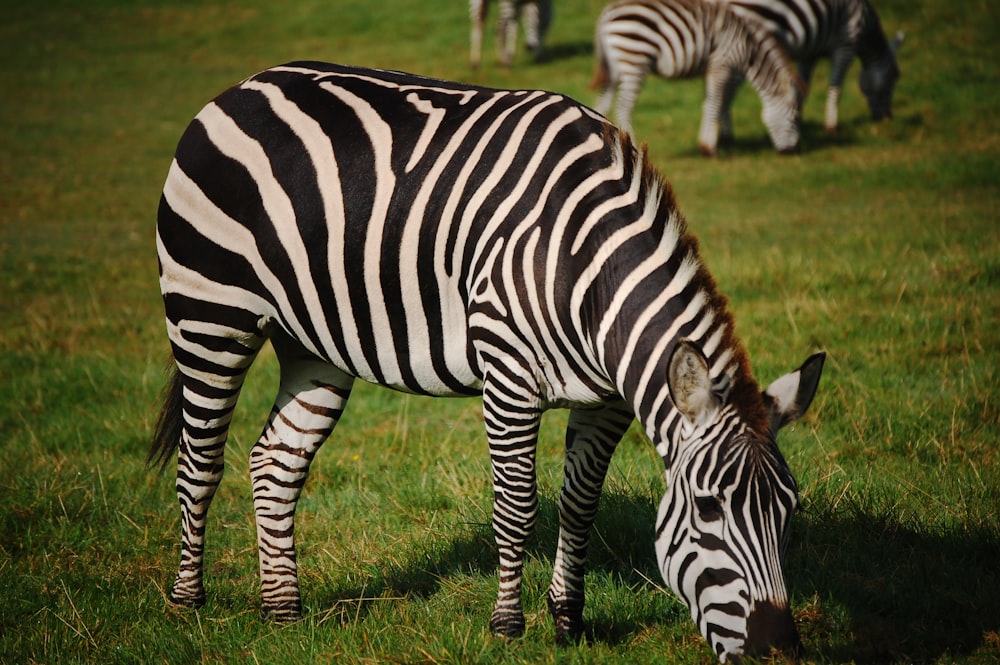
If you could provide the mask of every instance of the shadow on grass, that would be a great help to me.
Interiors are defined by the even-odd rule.
[[[922,533],[899,523],[890,516],[857,509],[808,513],[797,518],[788,555],[788,585],[795,599],[814,597],[816,601],[794,607],[810,661],[863,663],[924,662],[969,655],[983,647],[1000,628],[1000,541],[996,533]],[[345,616],[364,618],[374,601],[350,601],[365,596],[373,599],[384,595],[430,597],[455,576],[472,575],[477,583],[494,589],[497,565],[490,524],[478,524],[473,531],[410,559],[410,564],[386,570],[363,589],[347,589],[317,600],[321,608],[351,602]],[[621,494],[605,495],[590,553],[590,571],[625,594],[660,583],[652,542],[655,507],[651,499]],[[640,631],[658,623],[687,622],[687,610],[677,601],[633,616],[617,617],[608,597],[591,593],[588,599],[588,641],[612,645],[628,642]],[[542,496],[538,527],[529,544],[529,555],[551,566],[558,528],[555,498]],[[487,617],[491,607],[470,607],[470,612]]]
[[[584,56],[591,56],[594,51],[594,46],[592,41],[576,41],[572,42],[557,43],[546,46],[541,58],[539,59],[538,64],[545,64],[561,60]]]
[[[404,557],[402,565],[387,564],[360,586],[343,587],[313,599],[320,614],[338,613],[343,621],[363,620],[383,598],[429,597],[450,586],[451,581],[464,578],[462,583],[474,585],[475,606],[470,605],[469,612],[487,622],[496,590],[498,561],[491,523],[476,523],[446,544],[435,542]],[[611,493],[605,495],[590,548],[589,571],[602,579],[588,581],[587,642],[614,645],[629,641],[642,629],[666,620],[686,621],[687,610],[670,599],[665,599],[667,605],[676,605],[676,617],[657,614],[657,603],[651,603],[638,614],[626,617],[617,616],[612,608],[601,607],[601,594],[594,594],[595,585],[628,594],[637,588],[650,587],[649,580],[658,580],[652,536],[655,513],[653,504],[633,496]],[[555,496],[541,494],[538,521],[527,547],[527,560],[538,561],[545,571],[544,587],[537,593],[544,594],[552,568],[558,533],[558,510]],[[484,589],[488,589],[487,600],[483,600]]]
[[[901,523],[891,515],[873,513],[855,507],[808,516],[796,524],[788,564],[789,587],[800,596],[814,593],[821,605],[832,605],[820,612],[800,612],[804,641],[813,643],[812,654],[835,662],[855,661],[859,663],[922,662],[970,654],[995,639],[1000,627],[1000,539],[997,534],[972,529],[961,533],[922,533]],[[845,617],[834,616],[838,606]]]

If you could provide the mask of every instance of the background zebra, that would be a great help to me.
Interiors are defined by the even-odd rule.
[[[725,3],[746,18],[760,22],[786,44],[792,57],[798,61],[802,78],[808,85],[815,63],[826,56],[831,59],[830,78],[826,102],[824,122],[827,131],[834,132],[838,124],[838,107],[841,88],[848,69],[856,54],[861,61],[860,87],[868,102],[873,120],[892,117],[892,95],[900,73],[894,56],[904,37],[899,32],[890,43],[883,31],[877,12],[868,0],[711,0]]]
[[[799,112],[803,88],[784,50],[770,35],[751,29],[744,20],[722,6],[695,0],[622,0],[605,8],[597,22],[595,38],[596,61],[593,88],[601,91],[595,109],[607,114],[617,91],[616,120],[623,129],[631,132],[631,113],[645,77],[650,70],[668,78],[687,78],[704,74],[706,91],[699,140],[702,154],[715,155],[719,140],[732,140],[733,133],[729,110],[731,98],[745,76],[757,91],[763,103],[762,119],[777,150],[784,153],[797,151],[799,139]]]
[[[524,22],[523,28],[526,44],[537,62],[544,53],[543,42],[551,21],[551,0],[499,0],[499,14],[496,28],[498,56],[501,66],[508,67],[512,64],[516,49],[519,14],[523,16]],[[488,12],[489,0],[470,0],[471,29],[470,34],[470,64],[475,68],[480,66],[484,26]]]
[[[664,459],[668,488],[655,529],[660,568],[719,657],[797,644],[781,568],[782,551],[796,498],[796,485],[775,444],[775,431],[807,409],[819,381],[821,354],[760,392],[729,315],[666,184],[627,137],[582,105],[550,92],[489,90],[408,75],[315,63],[293,63],[259,73],[217,97],[200,112],[181,138],[164,186],[157,227],[161,289],[176,368],[150,451],[150,460],[164,462],[178,449],[177,491],[182,515],[181,563],[170,597],[183,606],[204,603],[203,560],[207,510],[223,474],[226,433],[246,372],[268,338],[282,367],[278,398],[249,462],[258,530],[263,615],[291,619],[301,614],[294,540],[294,509],[314,455],[338,422],[356,377],[404,391],[440,396],[481,395],[495,485],[493,526],[500,562],[499,594],[489,625],[500,636],[522,635],[521,583],[524,548],[538,513],[535,456],[541,413],[551,407],[570,407],[557,553],[548,600],[560,641],[581,636],[586,552],[606,471],[617,442],[636,415]]]

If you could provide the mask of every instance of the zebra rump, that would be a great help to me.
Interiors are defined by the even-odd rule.
[[[729,109],[733,95],[744,78],[755,88],[763,103],[762,118],[776,149],[783,154],[798,150],[800,105],[804,89],[782,45],[765,31],[755,30],[739,16],[724,6],[697,0],[621,0],[604,8],[597,22],[595,33],[595,74],[591,87],[600,92],[595,109],[608,114],[614,98],[616,120],[623,129],[631,132],[631,113],[646,75],[651,71],[667,78],[682,79],[705,75],[705,93],[699,139],[701,151],[705,156],[715,156],[718,142],[732,142],[733,132]]]
[[[493,90],[405,74],[302,61],[263,71],[221,94],[198,113],[181,138],[165,182],[158,215],[157,244],[166,326],[176,368],[150,451],[150,461],[165,464],[177,451],[177,494],[181,510],[180,565],[169,597],[179,606],[204,604],[204,548],[209,506],[222,478],[229,424],[248,370],[268,340],[281,367],[275,405],[248,461],[257,527],[262,615],[288,621],[302,615],[294,535],[294,512],[312,460],[341,417],[356,378],[414,394],[481,397],[494,487],[493,531],[499,558],[499,585],[489,627],[497,636],[516,637],[526,630],[521,591],[525,545],[537,518],[536,446],[541,416],[549,408],[569,408],[558,544],[547,599],[559,642],[582,637],[586,554],[608,464],[631,420],[637,419],[663,458],[667,487],[655,527],[658,565],[720,660],[798,644],[780,563],[797,494],[794,480],[774,441],[777,429],[805,412],[819,383],[822,354],[760,391],[723,298],[705,267],[667,184],[624,134],[578,102],[548,92]]]

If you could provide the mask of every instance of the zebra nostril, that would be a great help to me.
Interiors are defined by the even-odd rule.
[[[767,656],[774,648],[794,657],[799,657],[801,649],[801,642],[790,611],[787,607],[779,607],[769,602],[762,602],[756,604],[749,617],[747,627],[747,639],[744,652],[752,656]]]

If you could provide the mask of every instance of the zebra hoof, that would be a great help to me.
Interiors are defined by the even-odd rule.
[[[179,597],[172,593],[168,597],[168,602],[175,607],[187,609],[200,609],[206,604],[206,598],[204,594],[200,596],[190,597]]]
[[[519,611],[503,610],[495,610],[490,621],[490,629],[492,634],[498,637],[510,639],[514,639],[522,637],[525,632],[525,619],[523,613]]]
[[[558,646],[570,646],[581,643],[584,639],[585,633],[585,626],[582,616],[583,607],[582,603],[554,602],[548,598],[549,611],[554,620],[556,635],[556,642]]]
[[[184,584],[180,581],[176,581],[168,597],[168,602],[175,607],[194,609],[198,609],[204,606],[206,602],[206,595],[203,587],[200,583],[190,584]]]
[[[573,621],[567,617],[557,618],[555,623],[556,635],[556,645],[562,647],[566,647],[576,645],[585,641],[585,628],[582,621]]]
[[[301,603],[298,601],[287,601],[282,603],[262,605],[261,610],[261,616],[262,620],[278,623],[290,623],[296,621],[301,618]]]
[[[710,158],[714,158],[717,153],[716,146],[709,146],[704,144],[700,144],[700,152],[703,157]]]

